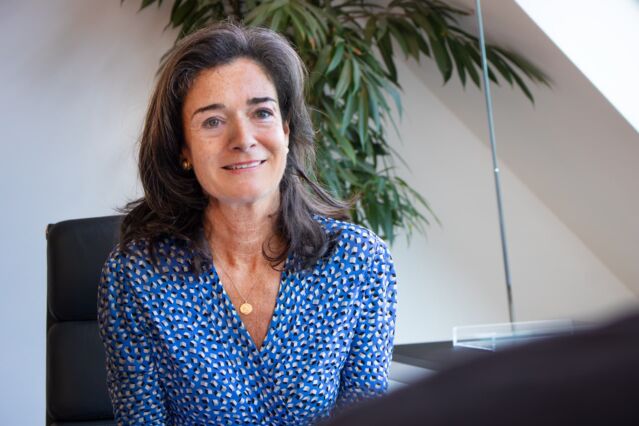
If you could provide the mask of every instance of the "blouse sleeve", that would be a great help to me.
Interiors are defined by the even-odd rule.
[[[116,420],[118,425],[167,425],[163,394],[153,360],[151,342],[133,288],[133,279],[139,271],[137,264],[134,269],[119,251],[114,253],[104,265],[98,291],[98,322],[100,335],[104,345],[106,354],[107,386],[112,403]]]
[[[385,243],[381,241],[373,252],[373,258],[369,268],[368,281],[362,289],[359,300],[361,312],[356,327],[350,350],[341,374],[340,387],[335,408],[340,409],[361,400],[381,395],[386,392],[388,385],[388,373],[392,355],[396,313],[396,276],[392,259]]]

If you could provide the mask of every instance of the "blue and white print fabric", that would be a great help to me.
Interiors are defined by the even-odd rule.
[[[104,266],[98,297],[98,323],[106,354],[108,388],[118,425],[309,425],[329,416],[332,410],[385,392],[392,350],[396,310],[396,278],[393,263],[385,243],[369,230],[346,222],[316,217],[327,233],[340,233],[334,250],[311,268],[300,270],[284,269],[275,309],[266,338],[258,351],[229,299],[212,264],[207,262],[198,274],[192,271],[193,256],[173,239],[165,238],[153,247],[160,263],[151,263],[148,244],[142,242],[132,243],[125,252],[115,248]]]

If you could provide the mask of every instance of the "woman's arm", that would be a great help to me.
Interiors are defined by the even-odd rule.
[[[118,425],[166,425],[167,421],[163,392],[159,382],[148,331],[135,295],[132,281],[144,273],[137,262],[127,259],[117,250],[107,261],[104,266],[98,292],[98,319],[99,329],[106,353],[107,385]]]
[[[388,384],[388,375],[392,354],[396,312],[396,276],[392,259],[385,243],[381,239],[373,251],[369,269],[368,280],[363,287],[359,298],[361,312],[356,327],[348,357],[341,373],[340,386],[336,404],[338,409],[364,399],[380,395],[386,392]]]

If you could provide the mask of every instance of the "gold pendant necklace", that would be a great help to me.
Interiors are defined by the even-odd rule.
[[[244,315],[248,315],[252,313],[254,309],[252,304],[248,302],[248,300],[242,296],[238,288],[229,274],[223,269],[219,269],[229,280],[234,289],[240,297],[242,301],[239,307],[239,312]],[[221,262],[217,261],[214,257],[213,260],[214,264],[221,266]],[[249,297],[256,284],[254,283],[252,287],[249,290]]]
[[[253,310],[253,306],[249,303],[246,300],[245,302],[241,304],[239,310],[242,314],[246,315],[250,314]]]

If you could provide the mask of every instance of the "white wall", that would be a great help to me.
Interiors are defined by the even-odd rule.
[[[0,343],[0,416],[4,424],[39,425],[44,421],[46,257],[44,231],[47,223],[73,218],[110,214],[137,193],[134,159],[135,144],[160,55],[171,45],[175,33],[163,32],[169,10],[148,9],[136,14],[139,2],[100,1],[68,0],[53,2],[11,0],[0,3],[0,82],[0,117],[5,155],[0,158],[1,233],[0,246]],[[506,310],[492,181],[487,148],[411,73],[401,69],[405,90],[406,117],[401,127],[405,143],[400,149],[411,164],[414,173],[408,179],[426,195],[443,221],[443,227],[431,227],[428,239],[416,237],[408,248],[401,241],[393,248],[400,280],[398,342],[448,339],[451,325],[506,320]],[[517,309],[521,319],[592,314],[610,309],[635,298],[502,164]]]
[[[639,210],[637,191],[639,172],[636,161],[639,156],[639,134],[587,77],[514,0],[489,0],[482,3],[487,40],[518,52],[524,52],[527,58],[539,66],[553,78],[552,88],[534,87],[535,101],[534,106],[517,90],[511,90],[503,80],[501,86],[492,85],[496,132],[500,156],[526,185],[571,231],[575,233],[616,276],[639,296],[639,264],[631,254],[639,252],[639,225],[635,212]],[[435,96],[485,144],[489,144],[485,116],[476,112],[485,109],[485,101],[480,90],[471,85],[464,91],[455,77],[443,87],[441,77],[429,62],[420,67],[410,67]],[[469,17],[461,25],[476,34],[476,20]],[[615,64],[604,61],[611,77],[618,75]],[[629,52],[633,51],[633,39],[619,40]],[[630,94],[637,80],[630,79],[624,83]],[[622,16],[607,26],[628,24]],[[475,6],[473,0],[463,0],[467,7]],[[639,100],[634,97],[634,111],[639,110]]]
[[[140,2],[128,0],[121,6],[118,0],[105,1],[61,0],[56,2],[5,0],[0,3],[0,82],[0,124],[4,154],[0,158],[0,197],[2,204],[0,215],[0,263],[2,272],[0,280],[0,373],[0,423],[8,425],[40,425],[44,423],[46,256],[45,228],[47,224],[65,219],[113,214],[113,209],[136,195],[136,174],[134,164],[135,143],[159,59],[172,42],[175,34],[162,31],[168,19],[168,10],[149,9],[136,14]]]
[[[398,266],[399,294],[398,343],[451,339],[451,328],[456,325],[508,321],[508,316],[490,149],[451,112],[422,81],[416,73],[437,73],[434,64],[427,63],[420,67],[400,67],[400,78],[404,86],[404,118],[401,128],[403,144],[395,138],[395,145],[413,172],[402,170],[401,174],[429,200],[442,222],[442,227],[433,224],[427,237],[416,237],[409,246],[401,239],[393,251]],[[509,247],[516,320],[564,318],[591,319],[608,315],[637,302],[637,298],[512,172],[506,163],[500,161],[506,228]],[[485,117],[485,111],[480,108],[475,113]],[[537,114],[532,107],[528,114]]]

